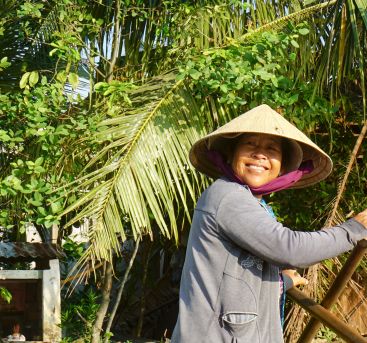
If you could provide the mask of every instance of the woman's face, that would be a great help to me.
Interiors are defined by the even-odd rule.
[[[282,151],[282,147],[281,138],[264,134],[243,134],[240,138],[235,148],[231,166],[236,175],[246,184],[251,187],[259,187],[273,180],[278,177],[281,171]]]

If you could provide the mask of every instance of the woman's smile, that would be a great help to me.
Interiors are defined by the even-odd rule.
[[[254,171],[260,173],[265,171],[269,169],[269,168],[259,164],[253,164],[249,163],[244,166],[246,167],[252,171]]]

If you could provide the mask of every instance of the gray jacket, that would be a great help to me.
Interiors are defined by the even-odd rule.
[[[359,240],[367,237],[367,232],[363,225],[352,219],[338,226],[324,230],[309,232],[292,231],[271,217],[246,187],[220,178],[212,184],[202,195],[198,201],[194,214],[181,281],[179,307],[179,316],[172,337],[171,343],[219,343],[223,342],[262,343],[282,343],[283,339],[279,309],[280,289],[279,268],[306,267],[328,258],[334,257],[353,248]]]

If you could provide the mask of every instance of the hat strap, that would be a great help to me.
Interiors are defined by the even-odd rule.
[[[301,163],[300,167],[296,170],[285,174],[280,176],[273,180],[259,187],[249,187],[251,191],[254,195],[265,195],[291,187],[294,184],[301,179],[303,175],[311,173],[314,169],[312,160],[308,160]],[[244,185],[242,181],[234,172],[230,165],[224,161],[223,157],[218,151],[212,150],[207,151],[209,160],[217,167],[220,169],[224,176],[228,178],[231,181]]]

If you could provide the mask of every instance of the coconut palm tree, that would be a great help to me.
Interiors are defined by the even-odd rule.
[[[61,1],[37,7],[44,3],[36,1],[26,2],[3,1],[3,8],[12,9],[17,20],[4,23],[12,40],[1,40],[0,45],[12,47],[6,51],[11,61],[22,51],[37,61],[48,61],[51,53],[56,71],[71,75],[68,82],[77,84],[75,77],[83,66],[87,74],[89,93],[82,105],[91,116],[98,118],[97,128],[87,137],[82,137],[72,142],[73,156],[68,149],[58,164],[71,165],[75,156],[82,156],[87,162],[76,180],[64,187],[67,195],[77,195],[77,200],[68,206],[63,213],[69,225],[89,219],[90,244],[78,265],[82,280],[98,261],[112,261],[112,255],[120,253],[122,241],[131,236],[137,239],[142,235],[154,236],[152,227],[156,226],[165,237],[177,239],[180,226],[177,218],[190,218],[190,208],[187,204],[193,203],[208,181],[193,170],[188,160],[188,152],[192,143],[222,122],[234,116],[252,104],[244,104],[236,108],[233,104],[218,101],[218,93],[213,92],[204,97],[198,98],[195,68],[185,74],[185,78],[178,78],[179,66],[190,60],[195,64],[197,56],[215,53],[253,42],[265,31],[291,32],[290,26],[307,20],[309,34],[297,38],[292,44],[299,46],[295,59],[285,71],[295,87],[312,82],[314,89],[310,102],[321,94],[344,111],[359,106],[363,108],[356,117],[346,119],[361,123],[365,109],[365,37],[367,21],[367,4],[361,0],[337,0],[320,3],[311,1],[211,1],[137,1],[126,2],[116,1]],[[337,209],[358,149],[354,150],[333,207]],[[22,68],[12,69],[3,81],[3,89],[10,84],[10,79],[19,80]],[[19,45],[19,32],[30,32],[29,48]],[[337,211],[333,209],[329,222],[334,221]],[[34,25],[23,27],[27,20]],[[349,98],[351,88],[355,93]]]

